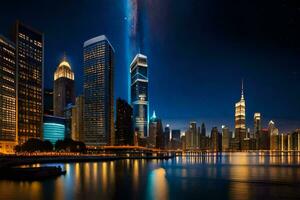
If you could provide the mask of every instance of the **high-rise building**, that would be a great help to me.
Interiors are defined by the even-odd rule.
[[[54,115],[63,117],[64,116],[64,112],[67,105],[70,104],[74,105],[75,101],[75,93],[74,86],[75,88],[74,81],[74,74],[72,70],[70,65],[66,59],[66,57],[65,56],[58,66],[54,74],[54,101],[53,99],[54,107]]]
[[[279,132],[277,127],[276,129],[275,123],[271,120],[268,125],[268,130],[270,138],[270,150],[279,150],[280,147],[279,142],[280,144],[279,137]]]
[[[181,131],[178,129],[173,129],[171,132],[172,137],[171,141],[171,145],[172,149],[180,149],[182,147],[181,136]]]
[[[222,137],[217,128],[218,127],[213,127],[211,133],[211,150],[217,152],[222,150]]]
[[[164,146],[165,148],[169,148],[170,144],[169,146],[170,142],[170,132],[171,134],[170,126],[168,123],[165,127],[164,134]]]
[[[18,137],[16,126],[17,126],[16,115],[16,105],[17,101],[16,96],[16,51],[14,43],[13,43],[4,37],[0,35],[0,86],[1,84],[0,91],[0,153],[14,153],[14,147],[17,143],[17,135]]]
[[[53,107],[53,90],[51,89],[46,89],[45,87],[44,92],[44,115],[52,115],[54,114]]]
[[[150,147],[155,148],[163,149],[164,148],[163,137],[163,128],[161,119],[157,118],[155,112],[156,111],[154,111],[152,116],[149,122],[149,143]]]
[[[87,146],[101,146],[109,144],[114,144],[114,119],[113,108],[114,100],[113,96],[114,92],[113,88],[114,78],[114,50],[108,39],[103,35],[84,41],[84,95],[85,99],[84,114],[84,121],[85,119],[84,128],[85,142]]]
[[[17,97],[18,101],[17,103],[18,137],[19,143],[23,143],[30,138],[42,138],[43,112],[43,83],[44,61],[44,38],[43,34],[17,21],[15,28],[16,57],[17,65]]]
[[[180,140],[181,132],[179,129],[173,129],[171,133],[172,133],[172,139]]]
[[[254,133],[255,137],[257,133],[261,131],[261,114],[259,113],[254,113]]]
[[[202,136],[206,136],[206,130],[205,125],[206,124],[202,123],[201,128],[201,134]]]
[[[245,103],[243,85],[243,80],[242,82],[241,97],[240,101],[235,104],[235,139],[239,146],[240,147],[241,147],[241,143],[246,136],[246,117],[245,108],[246,110]]]
[[[118,97],[116,104],[116,129],[115,133],[116,133],[115,139],[116,141],[116,145],[133,145],[134,143],[134,134],[132,122],[132,108],[126,101],[119,98]]]
[[[148,69],[147,58],[146,56],[141,54],[137,54],[133,60],[130,66],[131,82],[131,103],[133,107],[133,114],[134,128],[138,133],[140,137],[147,137],[148,109],[148,104],[149,106],[148,99]]]
[[[75,104],[72,108],[72,117],[71,122],[72,120],[71,134],[71,138],[76,141],[79,141],[84,142],[84,97],[85,96],[81,95],[77,97],[76,98]]]
[[[222,151],[228,151],[230,149],[230,145],[231,135],[228,127],[224,125],[222,125]]]
[[[190,131],[189,129],[191,136],[191,147],[194,148],[194,149],[198,147],[198,137],[197,130],[197,126],[196,122],[190,122]]]

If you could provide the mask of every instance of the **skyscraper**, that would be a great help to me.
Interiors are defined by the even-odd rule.
[[[65,56],[58,66],[54,74],[54,101],[53,99],[54,107],[54,115],[63,117],[64,115],[64,111],[66,107],[69,103],[74,105],[75,101],[74,80],[74,74],[69,63],[67,61]]]
[[[116,135],[115,139],[116,141],[116,145],[133,145],[134,141],[134,133],[132,123],[132,108],[126,101],[119,98],[117,99],[116,108]]]
[[[134,128],[138,133],[140,137],[146,137],[147,135],[148,111],[148,71],[147,56],[141,54],[137,54],[133,60],[130,66],[131,82],[131,103],[133,107],[133,114]]]
[[[241,143],[242,141],[246,136],[246,122],[245,103],[243,85],[243,80],[242,82],[241,97],[240,101],[235,104],[235,138],[238,143],[239,148],[241,147]]]
[[[150,142],[149,140],[150,147],[157,148],[161,149],[164,148],[163,136],[163,132],[162,121],[157,117],[156,116],[155,111],[154,111],[152,116],[149,122],[149,136]]]
[[[270,150],[279,150],[279,132],[277,127],[276,129],[275,123],[271,120],[268,125],[268,130],[270,138]]]
[[[261,114],[259,113],[254,113],[254,133],[256,137],[256,134],[261,131]]]
[[[218,131],[217,127],[213,127],[211,131],[211,150],[217,152],[217,151],[221,151],[222,149],[222,137],[220,133]]]
[[[228,151],[230,149],[230,145],[231,135],[229,131],[229,128],[227,126],[223,125],[222,128],[222,151]]]
[[[206,136],[206,130],[205,125],[206,124],[202,123],[201,128],[201,134],[202,136]]]
[[[71,134],[71,138],[76,141],[79,141],[84,142],[84,97],[85,96],[81,95],[77,97],[76,98],[75,104],[72,108],[72,120],[71,118],[72,123]]]
[[[42,138],[43,112],[43,83],[44,61],[44,38],[43,34],[17,21],[15,28],[16,55],[17,65],[17,95],[18,103],[17,101],[18,125],[18,137],[19,143],[23,143],[30,138]]]
[[[86,41],[85,41],[83,46],[84,50],[84,95],[85,99],[84,114],[84,118],[85,122],[84,125],[85,143],[89,146],[100,146],[110,144],[114,144],[114,120],[113,107],[114,99],[113,101],[114,65],[114,50],[108,39],[103,35],[91,39]]]
[[[17,142],[17,132],[16,128],[17,124],[16,117],[16,105],[17,101],[16,96],[16,51],[14,43],[13,43],[4,37],[0,35],[0,86],[1,84],[0,91],[0,153],[13,153],[13,149]]]

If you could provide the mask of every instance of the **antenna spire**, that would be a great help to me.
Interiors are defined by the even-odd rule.
[[[241,87],[241,99],[244,99],[244,80],[242,78]]]

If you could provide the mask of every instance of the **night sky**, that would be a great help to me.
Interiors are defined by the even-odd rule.
[[[234,121],[234,105],[240,98],[241,79],[243,78],[245,90],[247,126],[253,128],[253,112],[262,112],[264,128],[270,119],[274,120],[281,132],[292,130],[300,126],[300,5],[296,1],[280,0],[265,1],[259,0],[242,1],[238,0],[150,0],[146,1],[130,0],[138,3],[136,35],[133,39],[128,30],[129,20],[133,13],[129,6],[129,0],[89,0],[79,1],[65,0],[37,1],[29,0],[23,1],[11,0],[6,2],[1,2],[0,23],[0,33],[7,37],[14,21],[18,19],[45,34],[45,87],[52,88],[53,74],[65,51],[75,73],[77,95],[82,93],[83,70],[82,66],[83,54],[83,42],[93,37],[104,34],[108,37],[115,49],[115,98],[119,97],[127,99],[128,91],[128,63],[131,59],[133,51],[139,51],[148,56],[150,111],[155,110],[157,115],[162,119],[164,124],[169,123],[174,128],[187,129],[189,121],[205,122],[210,132],[211,126],[220,126],[226,123],[232,130]],[[128,40],[136,40],[137,47],[132,48],[131,44]]]

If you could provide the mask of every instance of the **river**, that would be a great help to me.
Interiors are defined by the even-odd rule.
[[[198,156],[188,156],[178,157],[167,160],[123,160],[104,162],[68,163],[46,164],[49,165],[58,165],[67,170],[66,175],[55,178],[42,181],[16,181],[0,180],[0,199],[28,199],[32,200],[63,199],[70,200],[83,199],[87,200],[98,199],[194,199],[232,199],[236,200],[245,199],[300,199],[300,155],[294,155],[290,153],[280,153],[268,155],[256,152],[258,153],[231,153],[214,155]]]

